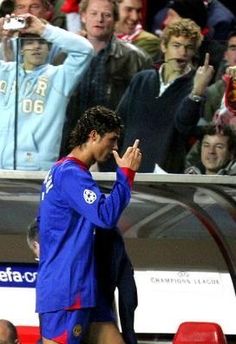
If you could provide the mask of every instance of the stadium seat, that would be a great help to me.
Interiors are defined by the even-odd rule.
[[[227,341],[221,327],[217,323],[205,322],[184,322],[180,324],[178,329],[175,335],[173,340],[173,344],[192,344],[196,343],[201,344],[227,344]]]
[[[40,338],[40,332],[39,327],[35,326],[18,326],[20,325],[16,326],[19,339],[19,340],[21,344],[36,344],[37,342]]]

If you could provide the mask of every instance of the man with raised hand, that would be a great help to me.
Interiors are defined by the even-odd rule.
[[[48,170],[58,158],[67,103],[74,89],[85,72],[93,55],[93,47],[85,38],[46,23],[31,14],[22,15],[26,22],[26,27],[18,30],[21,37],[21,44],[20,49],[23,62],[8,62],[0,61],[0,90],[1,94],[0,103],[1,116],[0,121],[0,168],[5,169],[36,170]],[[56,45],[69,53],[63,65],[55,66],[46,63],[51,43]],[[0,28],[2,28],[5,20],[9,21],[11,17],[0,18]]]
[[[117,109],[125,124],[125,129],[123,141],[123,147],[129,145],[137,135],[140,139],[144,157],[140,168],[140,172],[154,172],[156,164],[168,173],[180,173],[184,171],[184,160],[189,137],[193,134],[201,112],[201,107],[204,100],[203,96],[206,88],[213,74],[213,67],[209,65],[209,54],[206,55],[204,65],[195,70],[192,64],[192,59],[201,43],[202,37],[199,27],[192,21],[188,19],[183,19],[165,28],[163,32],[161,46],[164,57],[164,61],[157,70],[153,70],[141,71],[134,76],[130,84]]]

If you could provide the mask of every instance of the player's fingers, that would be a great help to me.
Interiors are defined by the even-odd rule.
[[[134,158],[137,159],[141,159],[142,155],[143,154],[139,151],[137,151],[136,153],[135,151]]]
[[[133,148],[137,148],[139,145],[140,140],[138,139],[136,139],[133,145]]]
[[[114,157],[116,161],[119,159],[120,159],[120,157],[117,151],[115,150],[112,151]]]

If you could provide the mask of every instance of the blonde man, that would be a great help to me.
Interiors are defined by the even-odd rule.
[[[131,141],[136,134],[141,140],[142,151],[145,152],[143,160],[140,168],[140,172],[154,172],[156,163],[166,171],[172,173],[180,173],[184,171],[184,164],[185,150],[188,138],[192,133],[199,119],[204,92],[213,74],[213,67],[209,65],[209,55],[206,56],[204,65],[200,67],[195,71],[192,64],[192,60],[198,49],[202,40],[200,29],[194,22],[188,19],[183,19],[165,28],[163,34],[161,44],[161,48],[164,56],[164,60],[157,70],[153,70],[143,71],[137,74],[132,80],[129,87],[121,101],[118,107],[118,111],[125,123],[124,145]]]

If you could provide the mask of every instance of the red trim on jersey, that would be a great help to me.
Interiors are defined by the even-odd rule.
[[[135,174],[136,172],[132,170],[129,168],[124,167],[120,169],[122,170],[122,172],[127,176],[129,185],[131,188],[133,185]]]
[[[62,163],[67,160],[73,161],[80,165],[81,168],[82,166],[82,168],[87,170],[89,169],[87,165],[85,163],[78,159],[74,157],[69,156],[65,156],[67,157],[64,157],[57,161],[56,164],[58,164]]]

